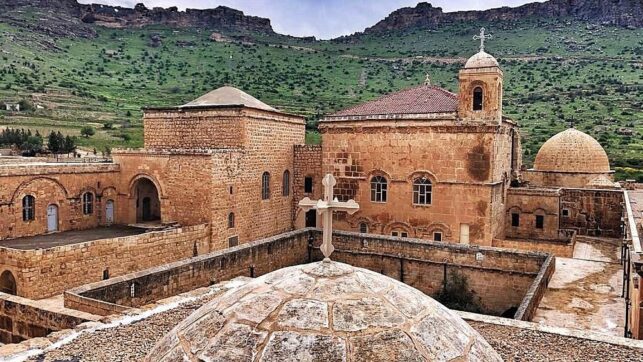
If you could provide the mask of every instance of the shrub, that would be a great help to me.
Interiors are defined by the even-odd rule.
[[[470,289],[467,277],[457,271],[453,270],[448,274],[447,280],[438,294],[437,294],[436,299],[445,306],[450,309],[460,310],[477,313],[482,313],[483,309],[480,303],[479,297]]]

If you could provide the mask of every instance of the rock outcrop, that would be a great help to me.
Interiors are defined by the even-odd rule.
[[[118,28],[127,27],[141,27],[149,25],[164,25],[187,28],[203,28],[239,32],[246,32],[270,34],[274,33],[269,19],[246,15],[241,11],[223,6],[219,6],[213,9],[187,9],[183,11],[178,11],[177,7],[164,8],[156,7],[152,9],[146,8],[144,4],[140,3],[133,8],[95,4],[84,5],[79,4],[81,18],[83,22]]]
[[[444,13],[440,8],[425,2],[420,3],[415,7],[406,7],[397,10],[373,26],[366,29],[363,33],[380,33],[398,30],[404,30],[416,27],[435,29],[442,25],[459,22],[476,21],[488,21],[519,20],[527,18],[562,18],[566,17],[605,24],[639,28],[643,27],[643,1],[639,0],[552,0],[541,3],[532,3],[513,8],[505,7],[481,11],[464,11]]]

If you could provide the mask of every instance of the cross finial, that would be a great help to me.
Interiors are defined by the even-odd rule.
[[[425,82],[424,80],[424,85],[431,85],[431,82],[429,73],[426,73]]]
[[[324,262],[330,262],[330,256],[334,250],[332,243],[332,220],[333,212],[340,211],[344,211],[352,214],[358,211],[359,205],[352,199],[345,202],[340,202],[337,198],[333,198],[333,188],[336,183],[336,181],[332,174],[327,174],[322,181],[324,188],[324,195],[323,199],[317,201],[313,201],[306,197],[299,202],[299,207],[305,212],[311,209],[315,209],[319,215],[322,215],[323,225],[323,241],[320,249],[325,257]]]
[[[485,29],[483,26],[480,30],[480,34],[478,35],[474,35],[473,38],[475,40],[480,40],[480,50],[481,52],[484,51],[484,41],[488,39],[492,39],[494,37],[490,34],[485,34]]]

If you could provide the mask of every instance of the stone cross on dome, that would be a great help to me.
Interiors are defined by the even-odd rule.
[[[334,250],[332,243],[332,220],[333,212],[343,211],[352,214],[358,211],[359,205],[352,199],[345,202],[341,202],[335,197],[333,197],[333,188],[336,184],[336,180],[330,172],[323,178],[322,183],[324,187],[324,198],[316,201],[311,200],[307,197],[301,200],[298,205],[305,212],[315,208],[317,214],[322,215],[323,225],[323,241],[320,248],[324,256],[324,262],[330,262],[330,256]]]
[[[488,39],[492,39],[494,37],[490,34],[485,34],[485,29],[483,26],[480,30],[480,35],[474,35],[473,38],[475,40],[480,40],[480,51],[483,52],[484,50],[484,41]]]

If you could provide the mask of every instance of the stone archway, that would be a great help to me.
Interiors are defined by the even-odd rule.
[[[2,292],[13,295],[17,295],[17,286],[14,275],[8,270],[5,270],[0,276],[0,292]]]
[[[155,184],[149,179],[145,177],[141,177],[135,182],[133,189],[136,202],[136,223],[145,222],[149,222],[161,220],[161,205],[159,196],[159,192]]]

